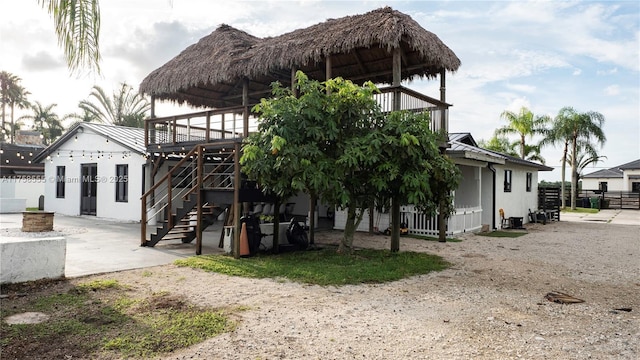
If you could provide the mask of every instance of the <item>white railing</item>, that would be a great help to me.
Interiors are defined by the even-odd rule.
[[[437,215],[430,216],[418,211],[413,205],[401,206],[401,211],[400,220],[408,225],[409,233],[417,235],[438,236]],[[478,206],[476,207],[466,207],[456,208],[456,212],[449,218],[446,232],[448,236],[467,232],[471,232],[481,230],[482,208]],[[389,213],[382,213],[374,212],[374,227],[383,232],[389,225]],[[335,213],[335,220],[334,229],[344,230],[347,214],[346,210],[337,210]],[[369,220],[368,211],[365,211],[362,221],[356,231],[369,231]]]

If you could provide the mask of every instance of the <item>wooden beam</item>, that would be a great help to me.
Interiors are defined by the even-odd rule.
[[[248,128],[249,126],[249,111],[250,113],[249,104],[249,79],[244,77],[243,82],[242,102],[243,108],[243,136],[248,138],[249,132]]]
[[[240,162],[240,146],[236,143],[234,146],[234,202],[232,208],[234,213],[233,218],[234,223],[233,240],[233,255],[236,259],[240,258],[240,241],[241,221],[240,223],[241,211],[240,197],[239,195],[241,183]]]

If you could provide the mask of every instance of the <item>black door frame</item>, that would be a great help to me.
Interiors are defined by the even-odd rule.
[[[81,181],[80,214],[83,215],[96,215],[97,205],[97,186],[98,182],[97,167],[97,163],[86,163],[81,165]]]

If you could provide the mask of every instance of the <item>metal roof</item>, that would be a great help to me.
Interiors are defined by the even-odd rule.
[[[136,128],[121,126],[84,122],[80,122],[75,125],[56,141],[41,152],[34,160],[36,162],[41,162],[63,144],[67,141],[74,137],[77,133],[86,129],[90,130],[95,133],[126,148],[143,156],[146,152],[145,143],[144,139],[145,133],[143,128]]]
[[[552,171],[553,168],[540,164],[505,154],[478,147],[477,144],[470,133],[449,133],[449,141],[450,147],[446,151],[453,154],[458,153],[464,153],[465,157],[474,159],[476,158],[469,154],[477,154],[483,157],[483,160],[499,164],[504,164],[508,162],[524,166],[536,168],[541,171]]]

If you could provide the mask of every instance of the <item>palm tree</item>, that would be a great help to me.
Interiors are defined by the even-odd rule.
[[[507,135],[514,134],[519,135],[520,157],[525,160],[526,156],[526,137],[530,138],[535,135],[544,133],[545,125],[551,120],[549,116],[535,116],[530,110],[523,106],[518,113],[506,110],[501,114],[501,118],[507,120],[508,124],[505,126],[496,130],[496,135]]]
[[[72,73],[78,71],[85,69],[90,71],[95,69],[96,73],[100,73],[99,63],[101,58],[99,48],[100,18],[99,0],[38,0],[38,3],[52,16],[59,45],[63,48],[66,61],[69,69]]]
[[[0,74],[0,100],[2,108],[2,120],[1,125],[2,129],[5,129],[6,121],[6,108],[11,102],[11,96],[13,89],[18,84],[21,79],[15,75],[5,71],[1,71]]]
[[[31,104],[32,115],[23,115],[17,120],[31,120],[33,123],[32,128],[40,132],[44,145],[49,145],[63,134],[64,129],[57,114],[52,110],[58,104],[52,104],[44,107],[40,102],[36,101],[35,104]]]
[[[519,141],[511,142],[505,137],[494,133],[494,136],[487,141],[481,140],[478,143],[479,147],[489,150],[516,157],[520,157],[523,155],[518,153],[516,148],[522,145]],[[524,160],[535,161],[545,164],[545,159],[541,156],[540,151],[541,145],[535,145],[525,144]]]
[[[603,145],[606,140],[602,127],[605,120],[603,115],[597,112],[578,113],[572,107],[564,107],[559,112],[552,127],[547,133],[547,137],[543,141],[544,144],[550,143],[555,144],[562,143],[564,147],[562,161],[562,195],[563,207],[565,207],[564,182],[565,184],[566,163],[571,159],[578,159],[578,152],[581,148],[586,150],[593,156],[595,153],[594,145]],[[571,209],[576,208],[577,170],[578,162],[571,162],[572,169],[571,194]]]
[[[510,142],[508,138],[498,135],[494,133],[494,136],[487,141],[481,139],[478,143],[479,147],[489,150],[517,157],[519,156],[515,148],[518,143],[516,142]]]
[[[597,154],[595,149],[591,146],[587,146],[587,149],[579,148],[578,153],[576,165],[576,172],[571,176],[575,176],[578,181],[582,178],[582,172],[587,166],[591,164],[595,164],[607,158],[606,156],[601,156]],[[574,165],[573,159],[569,154],[567,161],[570,165]]]
[[[81,113],[70,113],[63,116],[62,120],[72,119],[74,120],[72,124],[68,126],[70,129],[74,125],[78,123],[85,122],[101,122],[99,118],[93,113],[87,110],[80,107],[81,111]]]
[[[89,97],[96,101],[96,103],[86,100],[82,100],[79,105],[82,110],[92,114],[101,121],[108,124],[137,127],[143,127],[146,114],[150,109],[150,103],[140,94],[135,92],[131,86],[123,82],[118,92],[114,92],[110,98],[101,87],[95,85]]]
[[[12,144],[14,142],[16,126],[14,119],[14,113],[15,107],[26,109],[29,105],[27,97],[30,93],[23,88],[20,84],[21,79],[17,76],[2,70],[0,73],[0,100],[2,104],[2,130],[9,133],[10,141]],[[6,108],[8,104],[11,112],[11,124],[7,127],[6,118]]]

